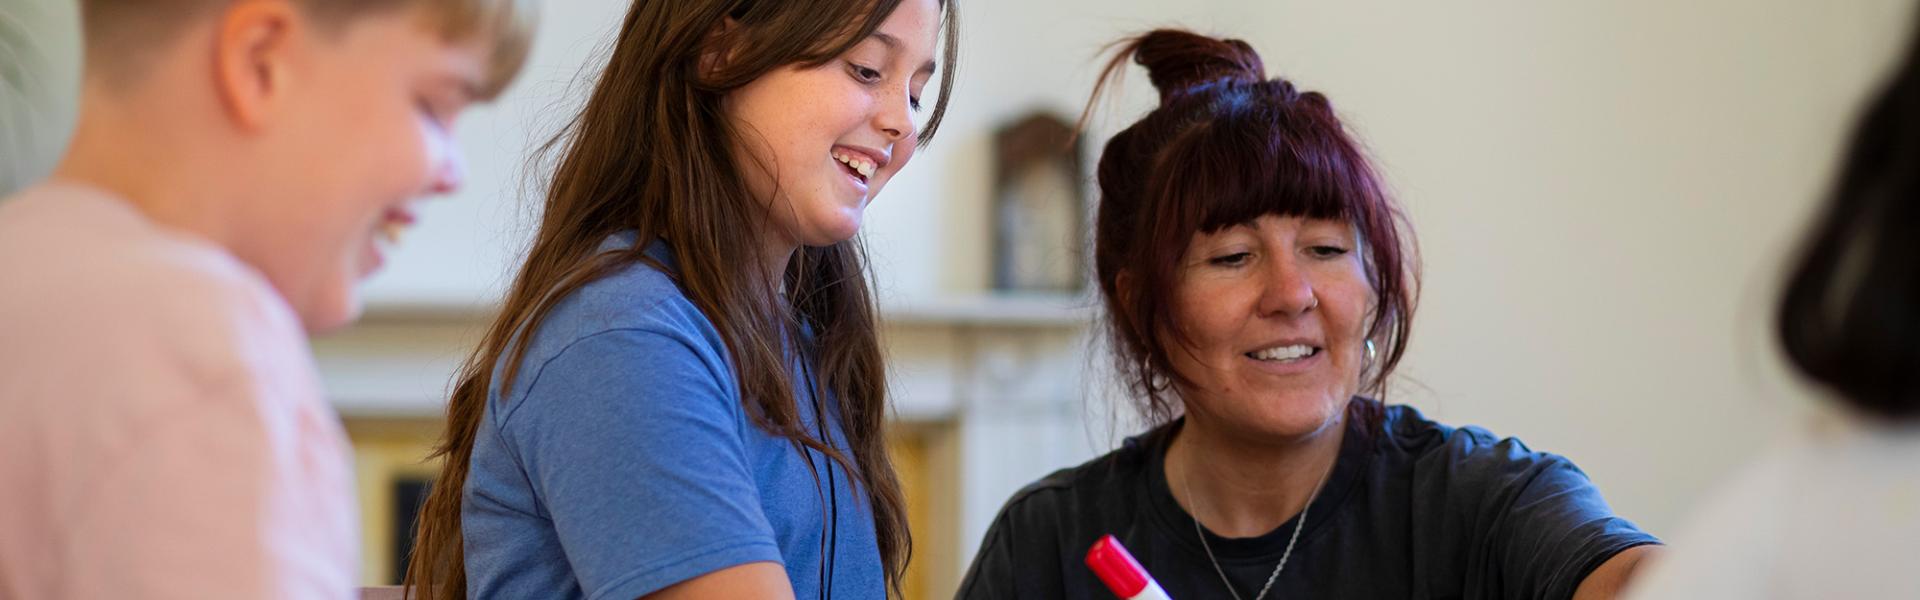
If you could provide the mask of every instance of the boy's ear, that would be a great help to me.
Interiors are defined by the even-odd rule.
[[[295,46],[301,23],[299,9],[286,0],[239,0],[224,10],[216,25],[213,52],[216,91],[231,119],[243,130],[255,130],[265,125],[285,102],[289,93],[293,68]]]
[[[738,21],[731,17],[724,17],[721,23],[708,33],[703,43],[703,48],[699,60],[699,76],[704,80],[710,80],[732,60],[739,30]]]

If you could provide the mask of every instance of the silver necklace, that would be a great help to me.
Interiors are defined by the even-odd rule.
[[[1287,563],[1309,515],[1309,509],[1327,479],[1323,476],[1303,507],[1287,545],[1279,562],[1254,600],[1263,600]],[[1194,505],[1195,510],[1190,514],[1198,537],[1210,561],[1223,583],[1235,600],[1241,600],[1234,586],[1224,573],[1223,569],[1211,549],[1197,516],[1199,506],[1197,497],[1191,490],[1191,473],[1182,478],[1186,495]]]

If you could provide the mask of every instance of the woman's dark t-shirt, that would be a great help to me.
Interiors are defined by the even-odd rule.
[[[1514,438],[1499,438],[1478,427],[1451,428],[1428,420],[1410,406],[1389,406],[1377,431],[1347,430],[1334,471],[1312,506],[1294,552],[1267,598],[1410,599],[1567,599],[1588,574],[1620,551],[1658,541],[1613,513],[1584,473],[1562,456],[1533,451]],[[1086,551],[1103,535],[1114,534],[1175,599],[1232,598],[1200,544],[1191,516],[1172,499],[1163,466],[1167,445],[1183,422],[1177,421],[1126,441],[1122,448],[1080,466],[1055,473],[1023,489],[1010,500],[990,528],[957,596],[963,599],[1113,599],[1083,563]],[[1270,576],[1296,526],[1297,517],[1256,538],[1228,539],[1207,532],[1207,542],[1241,598],[1252,599]]]

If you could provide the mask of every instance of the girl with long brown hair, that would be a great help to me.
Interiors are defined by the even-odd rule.
[[[432,598],[656,598],[709,597],[882,599],[899,584],[910,549],[901,489],[885,449],[886,385],[862,249],[855,237],[864,207],[936,130],[950,90],[956,26],[954,0],[634,0],[585,108],[547,149],[560,153],[536,238],[496,320],[462,372],[450,402],[441,476],[424,507],[407,579],[410,593]],[[920,95],[937,72],[939,96],[921,120]]]

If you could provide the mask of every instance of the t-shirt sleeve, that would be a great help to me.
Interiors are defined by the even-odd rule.
[[[1553,454],[1531,452],[1516,440],[1506,439],[1494,444],[1488,453],[1474,459],[1488,469],[1486,487],[1461,493],[1482,494],[1475,529],[1481,539],[1468,562],[1483,562],[1477,570],[1482,594],[1474,596],[1520,599],[1570,599],[1587,576],[1607,560],[1629,548],[1659,542],[1625,519],[1615,515],[1588,477],[1569,460]]]
[[[1030,488],[1015,495],[1002,510],[988,530],[956,594],[957,600],[990,600],[1032,598],[1064,598],[1066,594],[1060,563],[1062,555],[1053,507],[1058,497]]]
[[[111,375],[69,384],[73,410],[93,422],[80,432],[116,431],[80,465],[88,470],[59,475],[87,480],[82,493],[58,514],[71,519],[62,548],[51,548],[73,572],[64,578],[72,597],[345,599],[352,596],[358,553],[348,456],[337,430],[315,425],[334,416],[322,404],[294,321],[267,297],[217,276],[187,271],[167,292],[146,297],[146,309],[166,311],[172,319],[126,327],[118,347],[101,350]]]
[[[960,586],[955,600],[978,600],[1009,599],[1017,597],[1015,582],[1017,561],[1014,555],[1014,529],[1004,509],[1000,515],[989,528]]]
[[[284,452],[273,440],[274,417],[260,413],[275,402],[264,396],[259,373],[238,370],[215,382],[194,382],[189,378],[143,377],[144,393],[179,399],[173,411],[148,416],[92,478],[94,487],[71,509],[74,519],[61,549],[81,573],[67,580],[75,597],[202,598],[284,598],[306,600],[339,600],[352,596],[352,564],[341,564],[332,526],[351,527],[346,522],[313,522],[314,513],[299,510],[315,501],[287,485],[286,463],[274,460]],[[346,494],[346,490],[320,489],[316,492]]]
[[[782,561],[773,531],[764,513],[740,427],[747,426],[725,369],[712,352],[701,352],[699,341],[679,332],[625,329],[592,334],[576,341],[525,375],[532,378],[526,393],[499,419],[557,533],[564,554],[588,599],[633,599],[704,574],[747,563]]]
[[[240,402],[206,402],[201,408],[152,422],[97,476],[97,487],[74,509],[78,516],[61,551],[82,559],[89,573],[72,581],[79,596],[163,598],[254,598],[289,594],[295,591],[277,576],[296,564],[288,560],[264,505],[269,501],[269,454],[259,419],[243,410]]]

